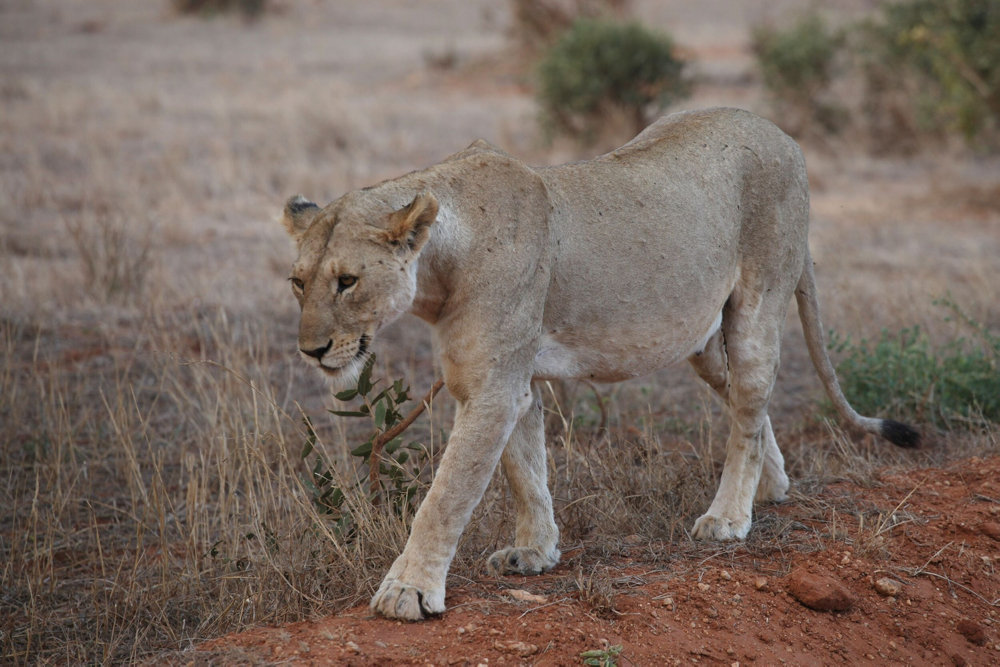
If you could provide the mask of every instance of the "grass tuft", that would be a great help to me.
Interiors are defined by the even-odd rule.
[[[917,326],[902,329],[896,334],[883,330],[877,341],[852,343],[850,339],[831,334],[830,348],[844,356],[837,370],[846,397],[855,408],[865,414],[889,415],[907,420],[927,423],[941,429],[970,428],[981,426],[986,422],[1000,423],[1000,338],[969,316],[953,300],[945,299],[937,302],[951,314],[947,317],[972,332],[973,338],[959,336],[940,346],[932,345],[927,335]]]

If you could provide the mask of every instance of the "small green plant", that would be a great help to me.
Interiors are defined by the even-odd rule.
[[[616,667],[618,658],[623,649],[623,645],[613,645],[602,649],[595,649],[582,652],[580,656],[583,660],[583,664],[592,667]]]
[[[399,516],[411,516],[419,504],[418,494],[423,485],[420,479],[420,471],[429,458],[425,447],[417,441],[404,445],[401,434],[423,410],[423,403],[405,418],[400,407],[409,400],[409,390],[400,378],[374,394],[380,381],[371,379],[376,357],[371,354],[361,372],[355,387],[335,394],[339,400],[348,401],[360,398],[363,403],[353,410],[329,410],[333,414],[343,417],[370,419],[374,428],[366,440],[350,451],[368,468],[368,479],[357,479],[352,487],[362,489],[374,506],[385,501],[390,509]],[[320,513],[332,516],[335,531],[342,536],[353,536],[356,525],[355,519],[346,503],[348,490],[338,484],[329,462],[315,447],[317,438],[311,423],[305,419],[307,437],[300,456],[306,462],[312,454],[314,458],[310,474],[303,481]],[[429,401],[441,386],[438,382],[424,401]]]
[[[510,7],[512,24],[511,31],[512,35],[521,45],[532,53],[536,53],[541,49],[548,46],[578,18],[596,18],[614,16],[622,16],[628,12],[632,0],[511,0]]]
[[[752,48],[766,88],[771,97],[778,124],[793,134],[800,135],[816,124],[825,132],[840,130],[847,112],[832,101],[830,88],[833,81],[839,54],[844,43],[843,33],[830,28],[818,13],[809,13],[785,30],[764,26],[756,28],[752,35]]]
[[[880,18],[863,25],[861,49],[867,85],[866,112],[873,117],[888,115],[892,122],[931,132],[958,132],[971,142],[982,137],[995,138],[1000,128],[1000,23],[1000,4],[993,0],[912,0],[883,4]],[[901,90],[909,103],[901,106],[896,100]]]
[[[881,414],[929,423],[942,428],[972,426],[983,421],[1000,422],[1000,337],[989,332],[985,326],[968,316],[950,298],[937,302],[952,313],[947,319],[957,321],[974,332],[975,339],[960,337],[935,348],[918,326],[906,328],[895,334],[883,330],[875,343],[864,340],[856,344],[831,332],[829,348],[844,356],[837,369],[846,398],[862,413]]]
[[[690,86],[683,75],[684,61],[675,54],[673,43],[669,36],[647,29],[636,23],[622,24],[603,20],[579,19],[545,54],[538,66],[539,89],[538,97],[546,130],[588,140],[592,138],[614,113],[624,113],[631,125],[630,132],[637,133],[647,125],[653,113],[688,95]]]
[[[257,18],[266,10],[267,0],[172,0],[173,7],[180,13],[199,14],[207,16],[233,11],[237,11],[248,18]]]

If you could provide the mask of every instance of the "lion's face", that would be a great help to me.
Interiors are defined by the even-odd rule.
[[[370,344],[379,329],[409,309],[416,293],[416,259],[429,234],[429,229],[437,214],[437,201],[432,194],[420,194],[407,206],[399,210],[370,211],[345,197],[322,210],[302,197],[291,198],[285,208],[283,222],[297,243],[299,254],[289,278],[293,292],[301,308],[298,344],[301,356],[338,384],[351,384],[362,367]]]

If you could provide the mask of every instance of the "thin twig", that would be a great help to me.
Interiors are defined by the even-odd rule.
[[[920,480],[916,486],[907,493],[905,497],[901,500],[889,515],[881,522],[876,531],[875,537],[881,536],[885,532],[886,532],[906,521],[902,521],[898,524],[888,525],[892,518],[903,506],[916,491],[923,485],[926,480]]]
[[[378,489],[378,476],[382,456],[381,456],[384,445],[405,431],[424,411],[432,400],[444,385],[443,379],[438,379],[417,406],[400,422],[392,428],[385,432],[377,435],[373,438],[369,467],[369,489],[373,492],[376,505],[378,501],[379,495],[374,492]]]
[[[432,400],[444,385],[443,379],[438,379],[424,397],[419,405],[415,407],[405,419],[391,429],[380,435],[373,441],[373,450],[379,448],[399,435],[409,427],[424,411]]]
[[[895,568],[913,576],[925,575],[938,578],[947,582],[951,585],[960,588],[978,599],[988,606],[1000,606],[1000,598],[991,602],[987,599],[970,588],[955,581],[946,576],[930,571],[922,569],[917,571],[913,571],[908,568],[902,567]]]
[[[529,613],[551,606],[564,602],[572,600],[568,597],[564,597],[554,601],[535,607],[529,609],[523,612],[518,618],[522,618]]]
[[[950,541],[942,547],[931,556],[921,567],[911,571],[911,576],[917,576],[923,572],[924,572],[926,567],[937,557],[954,543],[953,541]]]
[[[592,391],[596,398],[601,415],[601,419],[597,431],[600,434],[606,433],[607,429],[608,415],[604,399],[595,385],[588,380],[585,379],[581,381],[588,386]]]

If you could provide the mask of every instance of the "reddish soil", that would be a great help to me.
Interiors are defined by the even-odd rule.
[[[305,664],[583,665],[582,652],[622,646],[617,665],[716,664],[1000,664],[1000,456],[985,460],[973,458],[946,468],[883,473],[869,488],[843,483],[829,486],[816,497],[803,497],[758,511],[757,526],[786,525],[776,548],[764,550],[752,539],[745,545],[672,545],[679,558],[653,561],[645,556],[665,550],[633,536],[624,538],[627,547],[600,576],[582,576],[582,593],[572,551],[555,571],[539,577],[449,581],[447,613],[423,623],[407,624],[373,617],[364,605],[321,620],[247,631],[205,643],[188,657],[213,661],[243,660]],[[511,591],[525,591],[536,597],[518,601]]]

